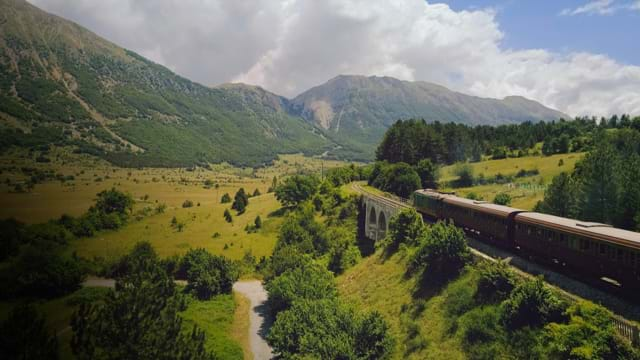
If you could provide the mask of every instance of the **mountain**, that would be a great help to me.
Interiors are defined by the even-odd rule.
[[[371,155],[388,127],[398,119],[423,118],[428,121],[453,122],[475,125],[496,125],[540,120],[549,121],[569,117],[562,113],[545,107],[539,103],[520,97],[508,97],[502,100],[475,97],[452,91],[442,86],[424,82],[415,82],[403,81],[389,77],[342,76],[330,80],[299,95],[292,100],[290,106],[291,111],[324,130],[325,134],[342,145],[344,155],[355,157],[362,154]]]
[[[232,85],[209,88],[180,77],[166,68],[111,43],[71,22],[45,12],[22,0],[0,0],[0,150],[14,145],[45,148],[47,144],[73,145],[81,152],[89,152],[124,166],[185,166],[225,161],[240,165],[257,165],[270,161],[279,153],[301,152],[318,154],[335,147],[315,126],[288,112],[288,100],[258,88],[239,85]]]

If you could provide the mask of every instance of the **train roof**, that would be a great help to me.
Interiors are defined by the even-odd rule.
[[[545,214],[533,212],[520,213],[516,217],[516,221],[534,225],[538,225],[561,230],[578,235],[596,239],[620,245],[632,247],[636,249],[640,249],[640,233],[612,227],[611,225],[583,221]]]
[[[523,212],[524,210],[496,204],[490,203],[486,201],[481,201],[468,199],[456,196],[454,193],[442,193],[429,189],[417,190],[418,193],[444,201],[446,203],[472,209],[499,216],[506,217],[513,213]]]

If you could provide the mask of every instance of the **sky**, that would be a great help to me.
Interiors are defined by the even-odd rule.
[[[600,116],[627,113],[640,116],[640,0],[447,0],[434,1],[412,0],[65,0],[28,0],[38,7],[78,23],[110,41],[134,51],[194,81],[211,86],[229,82],[242,82],[261,86],[280,95],[293,97],[340,74],[391,76],[405,80],[434,82],[464,93],[485,97],[525,96],[573,116],[591,115]]]

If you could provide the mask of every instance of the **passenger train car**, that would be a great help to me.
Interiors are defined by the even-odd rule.
[[[433,219],[441,219],[452,220],[455,224],[464,228],[466,232],[486,242],[531,256],[542,261],[564,267],[569,271],[594,278],[614,280],[626,290],[638,294],[640,290],[640,233],[614,228],[605,224],[587,222],[497,205],[482,201],[469,200],[456,196],[452,193],[443,193],[427,189],[414,192],[414,204],[418,211]]]

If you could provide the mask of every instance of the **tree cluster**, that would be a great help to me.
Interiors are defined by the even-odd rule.
[[[605,223],[631,230],[638,230],[640,225],[640,158],[640,131],[624,129],[602,133],[600,139],[581,161],[576,164],[575,168],[571,174],[562,173],[554,178],[545,193],[544,200],[537,204],[535,210],[560,216]]]

